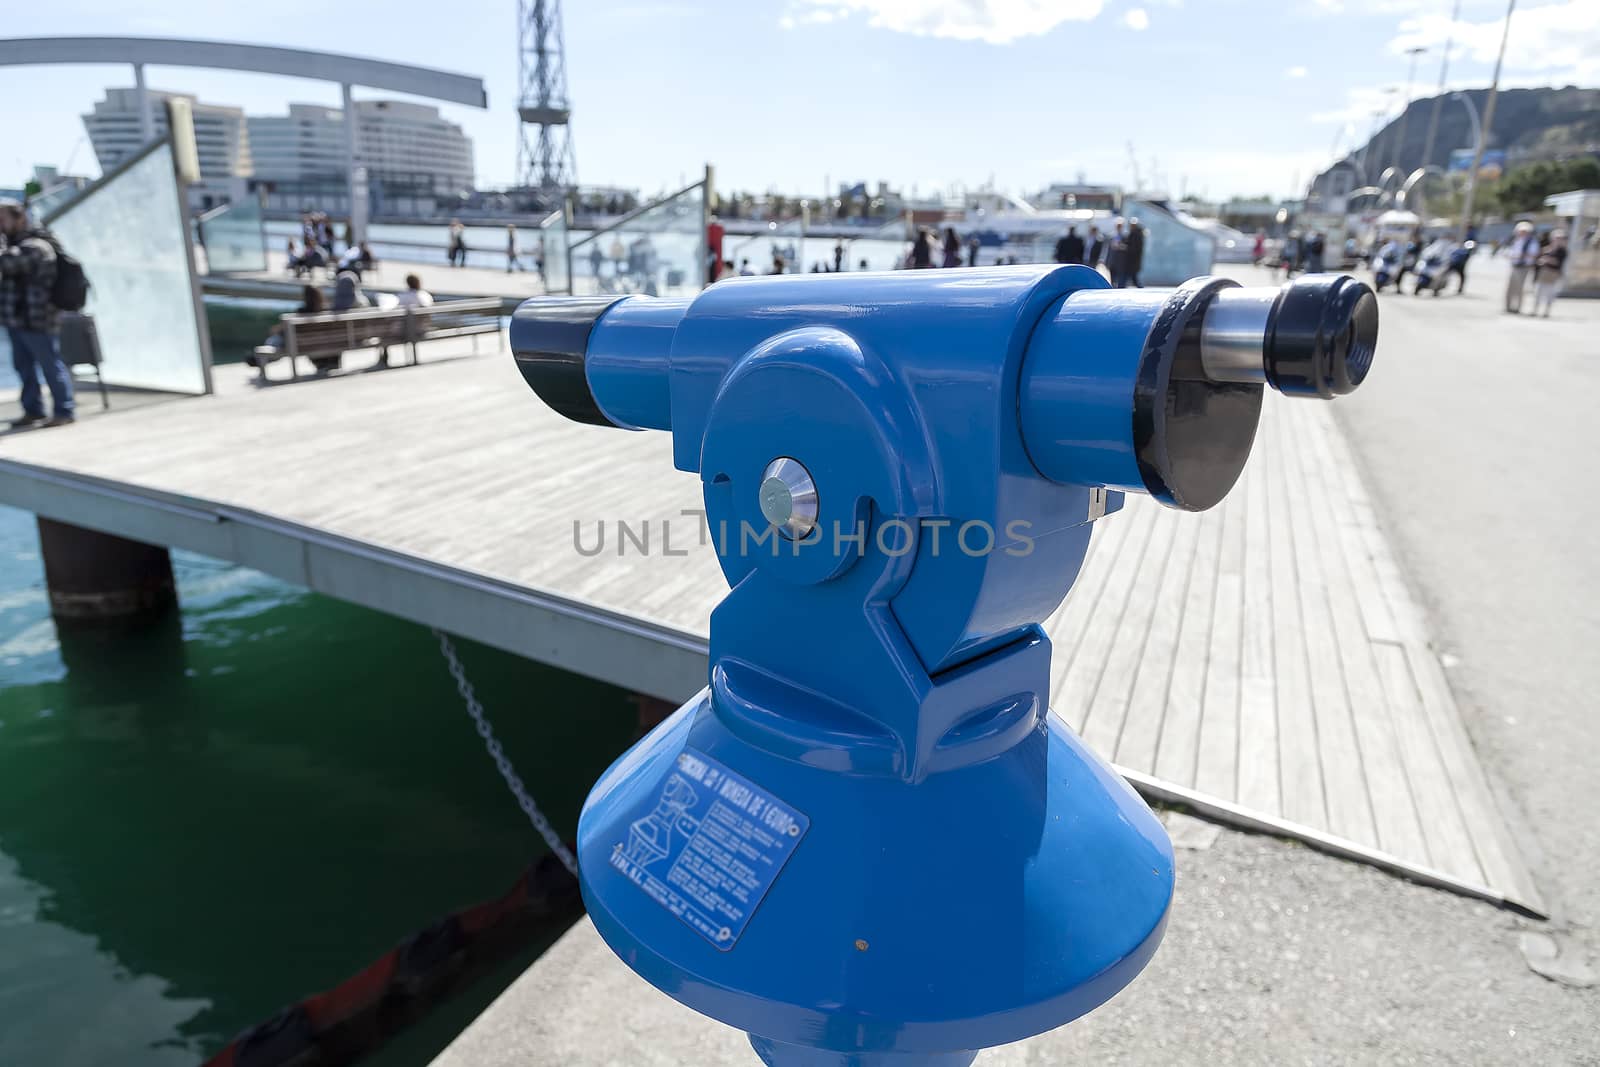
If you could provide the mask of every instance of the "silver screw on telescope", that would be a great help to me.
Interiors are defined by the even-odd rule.
[[[801,540],[815,529],[818,512],[818,496],[815,483],[804,465],[791,457],[779,457],[766,466],[759,490],[759,504],[763,516],[785,536],[792,540]]]

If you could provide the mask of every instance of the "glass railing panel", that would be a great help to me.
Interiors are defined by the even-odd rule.
[[[572,289],[568,269],[567,247],[570,238],[565,209],[551,213],[539,226],[539,237],[543,266],[543,281],[546,293],[571,293]]]
[[[213,210],[200,217],[198,224],[199,239],[205,254],[207,272],[212,273],[229,273],[267,270],[268,258],[262,208],[258,196],[250,194],[243,199]]]
[[[703,287],[707,263],[703,182],[652,204],[608,228],[596,232],[570,246],[571,291],[581,294],[691,294]]]
[[[160,142],[116,169],[46,221],[61,245],[81,262],[91,285],[85,312],[93,316],[101,350],[103,379],[113,385],[195,394],[208,392],[210,355],[192,265],[190,232],[168,142]]]
[[[36,223],[59,211],[68,203],[83,193],[86,187],[64,182],[51,189],[30,197],[27,204],[28,212]]]
[[[1187,225],[1164,210],[1152,204],[1129,201],[1123,209],[1129,219],[1135,218],[1147,230],[1139,280],[1146,286],[1167,286],[1179,284],[1191,278],[1208,274],[1212,271],[1215,249],[1215,238],[1204,230]]]

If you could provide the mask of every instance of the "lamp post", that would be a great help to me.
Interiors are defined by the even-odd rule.
[[[1442,102],[1444,97],[1449,64],[1450,52],[1453,45],[1453,34],[1454,26],[1459,17],[1460,4],[1461,0],[1454,0],[1451,19],[1451,26],[1443,52],[1437,93],[1433,103],[1428,131],[1426,136],[1422,164],[1426,168],[1431,162]]]
[[[1408,67],[1408,76],[1405,89],[1394,156],[1394,164],[1405,174],[1403,155],[1405,148],[1405,138],[1409,108],[1411,100],[1417,58],[1428,50],[1423,46],[1415,46],[1404,51],[1411,58]]]
[[[1498,82],[1508,39],[1511,19],[1517,0],[1509,0],[1505,24],[1482,122],[1478,129],[1478,134],[1463,206],[1458,241],[1464,241],[1469,228],[1475,195],[1478,171],[1481,164],[1487,138],[1492,134],[1492,125],[1498,90]]]
[[[1481,158],[1484,147],[1484,138],[1483,129],[1477,109],[1470,96],[1464,92],[1451,93],[1451,98],[1461,101],[1467,109],[1473,132],[1473,141],[1474,163],[1467,176],[1467,184],[1464,199],[1464,212],[1461,239],[1464,239],[1465,231],[1468,225],[1476,185],[1478,162]]]

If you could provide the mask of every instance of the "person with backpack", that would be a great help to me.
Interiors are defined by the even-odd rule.
[[[65,254],[48,231],[30,224],[23,205],[14,199],[0,198],[0,323],[8,332],[14,367],[21,382],[22,416],[11,423],[13,428],[66,425],[76,421],[72,373],[61,357],[58,336],[60,311],[81,310],[87,295],[87,281],[78,262]],[[52,396],[53,413],[45,416],[39,379],[41,372]]]

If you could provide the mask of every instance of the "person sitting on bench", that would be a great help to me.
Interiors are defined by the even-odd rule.
[[[303,285],[301,304],[295,309],[295,313],[319,313],[327,309],[322,292],[316,285]],[[285,342],[283,324],[279,322],[273,326],[263,345],[280,350]],[[253,353],[245,358],[246,365],[253,367],[261,367],[261,360]]]

